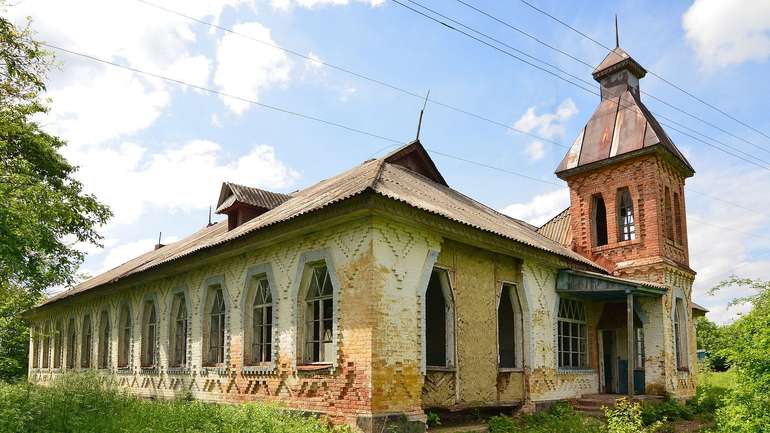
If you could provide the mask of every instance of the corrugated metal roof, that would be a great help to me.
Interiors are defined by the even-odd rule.
[[[569,246],[572,241],[572,237],[570,219],[570,207],[568,207],[536,230],[544,236],[556,242],[565,246]]]
[[[290,198],[292,196],[285,194],[272,192],[258,188],[241,185],[230,182],[224,182],[222,186],[216,212],[220,213],[230,207],[236,202],[246,203],[260,208],[269,209],[275,208]]]
[[[285,222],[302,215],[316,211],[369,190],[389,198],[401,201],[409,205],[444,217],[571,260],[585,264],[595,269],[603,270],[599,265],[535,231],[530,225],[500,213],[448,187],[431,180],[407,168],[386,162],[382,158],[368,161],[359,166],[293,194],[278,206],[229,231],[225,221],[203,229],[189,237],[144,254],[117,267],[82,283],[45,301],[43,305],[54,302],[150,269],[201,250],[219,245],[275,224]],[[417,151],[426,152],[418,142]]]

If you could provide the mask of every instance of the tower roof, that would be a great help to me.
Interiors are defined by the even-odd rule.
[[[602,165],[619,161],[647,153],[660,152],[687,177],[694,175],[694,169],[640,99],[639,81],[646,73],[645,69],[620,47],[612,50],[593,72],[593,77],[600,82],[602,100],[587,123],[581,131],[556,170],[556,175],[562,178]]]

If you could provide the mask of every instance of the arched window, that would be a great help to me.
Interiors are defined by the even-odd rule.
[[[587,368],[586,345],[587,338],[585,306],[582,302],[570,299],[560,298],[559,303],[557,326],[558,364],[559,368]]]
[[[447,271],[439,269],[434,269],[431,274],[425,296],[425,324],[426,366],[431,367],[449,367],[453,366],[454,316],[453,304]]]
[[[109,368],[110,348],[111,329],[108,311],[102,311],[100,318],[98,361],[98,368],[103,369]]]
[[[305,343],[304,358],[305,362],[316,363],[321,362],[332,363],[336,355],[333,349],[333,324],[334,320],[333,297],[333,287],[328,270],[325,264],[319,264],[312,267],[305,298]]]
[[[157,348],[158,318],[155,303],[149,299],[144,305],[141,348],[142,355],[141,358],[141,366],[147,368],[152,368],[157,366]]]
[[[225,338],[226,316],[226,307],[223,292],[221,287],[217,286],[212,288],[212,299],[209,310],[209,323],[208,348],[206,360],[208,366],[214,366],[223,364],[225,359]]]
[[[69,369],[74,369],[76,364],[76,348],[77,344],[76,323],[75,319],[71,318],[68,323],[67,348],[67,356],[66,367]]]
[[[628,188],[623,188],[618,191],[617,207],[618,229],[618,240],[622,241],[635,240],[635,233],[634,212],[632,198]]]
[[[677,244],[683,244],[683,235],[682,218],[680,197],[678,193],[675,192],[673,195],[674,217],[675,240]]]
[[[80,364],[81,368],[89,368],[93,365],[91,361],[93,346],[93,333],[90,314],[84,316],[82,327],[81,356],[81,362]]]
[[[117,368],[128,368],[131,357],[132,325],[130,310],[128,305],[124,305],[120,311],[118,326],[119,331],[118,340],[118,359]]]
[[[250,292],[253,300],[251,304],[251,314],[250,318],[251,322],[248,330],[250,345],[247,361],[248,365],[258,365],[264,363],[272,362],[272,349],[273,305],[273,301],[270,286],[266,275],[261,275],[253,278]]]
[[[169,348],[171,349],[170,358],[170,365],[174,367],[186,367],[187,359],[188,323],[188,312],[184,293],[177,293],[173,298],[170,325],[171,323]]]
[[[592,196],[592,208],[591,217],[592,229],[594,240],[594,246],[608,245],[607,220],[605,203],[601,195],[597,193],[597,195]]]
[[[46,323],[44,327],[43,333],[42,352],[42,368],[49,368],[50,354],[50,350],[51,332],[50,323]]]
[[[61,368],[62,355],[63,343],[63,333],[62,324],[61,320],[57,320],[55,325],[54,332],[54,345],[53,364],[53,368]]]
[[[515,284],[503,283],[498,304],[498,359],[500,368],[516,368],[522,366],[522,355],[523,347],[522,340],[523,336],[522,332],[523,322],[521,307]]]
[[[666,238],[673,241],[674,239],[673,214],[672,207],[671,194],[670,190],[667,185],[664,190],[664,218]]]
[[[684,301],[680,298],[676,298],[675,301],[673,319],[675,351],[676,355],[677,368],[681,370],[687,369],[688,365],[687,352],[687,331],[686,315],[684,307]]]

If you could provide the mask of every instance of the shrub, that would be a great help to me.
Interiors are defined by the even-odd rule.
[[[617,399],[614,408],[604,408],[605,415],[607,419],[606,433],[653,433],[660,430],[662,426],[662,421],[655,421],[650,425],[646,426],[642,419],[642,409],[640,405],[630,401],[625,398]]]
[[[489,433],[496,433],[596,433],[601,431],[601,422],[594,418],[577,413],[572,407],[566,404],[560,403],[547,410],[531,415],[526,415],[518,419],[502,416],[494,417],[489,420]]]
[[[104,386],[96,376],[88,375],[63,376],[48,387],[23,384],[0,384],[0,433],[54,433],[163,433],[167,432],[206,433],[342,433],[346,428],[328,428],[318,420],[273,405],[252,403],[233,405],[218,405],[180,399],[172,401],[155,401],[138,399],[116,389]]]
[[[644,425],[651,425],[658,421],[690,420],[694,418],[695,410],[691,405],[685,405],[671,399],[667,399],[662,402],[652,403],[654,402],[646,402],[641,405],[641,410],[640,414]]]

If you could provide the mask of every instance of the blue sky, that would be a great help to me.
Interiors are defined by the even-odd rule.
[[[64,154],[81,167],[80,176],[90,191],[112,206],[116,217],[103,229],[105,249],[85,248],[89,255],[81,270],[94,275],[151,248],[161,230],[165,243],[185,236],[206,224],[208,206],[215,204],[221,181],[230,180],[284,192],[304,187],[358,164],[392,143],[157,80],[59,52],[60,68],[50,74],[51,113],[40,122],[69,141]],[[169,8],[421,94],[430,89],[431,98],[569,146],[594,110],[599,98],[421,17],[388,0],[276,0],[178,1],[162,1]],[[54,45],[407,142],[414,137],[421,100],[244,38],[164,12],[136,0],[90,1],[27,0],[5,12],[19,22],[29,15],[40,38]],[[768,64],[770,53],[770,3],[753,1],[530,1],[609,46],[614,45],[613,15],[619,14],[622,47],[646,67],[770,135]],[[755,210],[749,211],[689,191],[687,205],[692,267],[697,271],[695,300],[712,309],[711,318],[729,322],[739,310],[725,308],[734,291],[708,297],[704,290],[731,273],[763,278],[770,270],[770,210],[770,173],[669,129],[669,134],[698,171],[687,186]],[[426,147],[557,183],[540,183],[433,154],[449,185],[493,207],[538,225],[569,204],[565,189],[552,172],[567,149],[429,103],[421,136]],[[709,127],[649,98],[642,98],[653,111],[770,162],[770,140],[703,106],[650,74],[641,83],[642,89],[765,150]],[[607,51],[517,1],[466,1],[589,63],[598,65]],[[419,0],[424,4],[590,82],[590,69],[476,13],[454,0]]]

